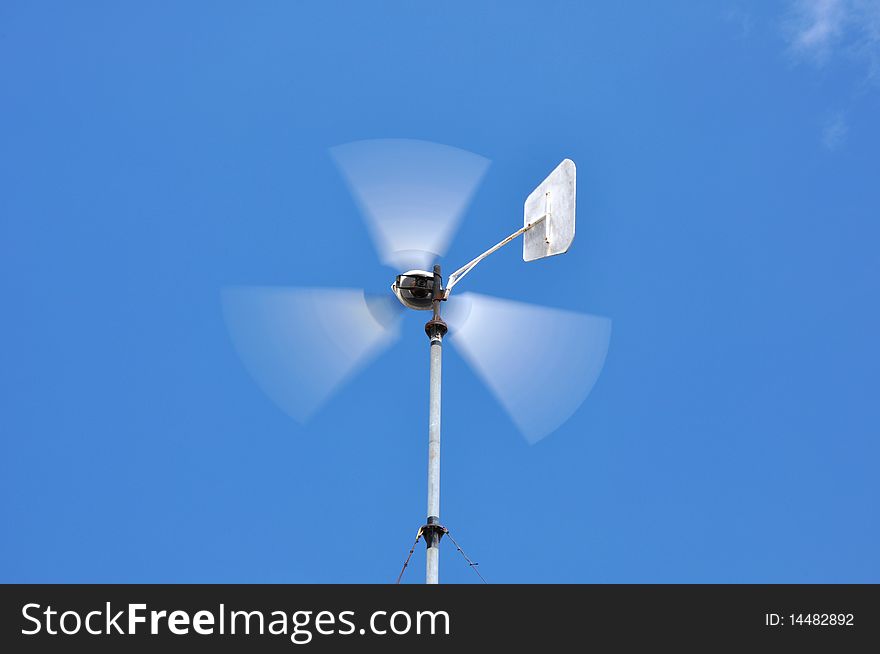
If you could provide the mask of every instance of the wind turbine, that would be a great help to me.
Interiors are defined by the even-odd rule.
[[[411,139],[360,140],[330,150],[363,214],[382,263],[404,271],[395,277],[391,295],[374,296],[357,289],[234,287],[224,289],[224,314],[235,346],[249,372],[272,399],[298,421],[305,422],[351,377],[399,338],[402,307],[433,312],[425,327],[430,345],[428,481],[427,519],[415,541],[424,536],[427,545],[426,583],[439,583],[439,540],[448,532],[440,522],[440,444],[442,343],[448,331],[453,344],[485,382],[529,442],[535,443],[567,420],[588,395],[601,371],[610,338],[610,319],[470,293],[451,295],[454,288],[477,264],[522,235],[524,262],[567,253],[575,235],[576,167],[570,159],[563,160],[525,199],[523,226],[452,273],[444,286],[439,263],[426,270],[446,249],[489,162],[481,156],[449,146]],[[452,330],[441,316],[441,303],[449,302]],[[523,337],[530,339],[528,348],[522,348]]]

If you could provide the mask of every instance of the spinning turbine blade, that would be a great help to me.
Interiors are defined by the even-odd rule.
[[[246,286],[223,289],[223,304],[225,319],[235,347],[245,366],[267,395],[285,411],[300,422],[304,422],[345,382],[397,339],[401,309],[393,297],[368,296],[358,289],[259,287]]]
[[[361,140],[331,148],[331,153],[361,209],[382,262],[399,270],[428,268],[446,249],[457,228],[464,211],[489,164],[489,160],[473,153],[452,147],[424,141],[401,139]]]
[[[488,386],[529,442],[533,444],[559,427],[574,413],[590,392],[602,369],[610,340],[611,322],[608,318],[511,301],[472,293],[450,298],[447,314],[450,330],[450,340]]]

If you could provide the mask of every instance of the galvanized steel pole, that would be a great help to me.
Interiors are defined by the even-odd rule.
[[[426,584],[439,584],[439,543],[444,531],[440,523],[440,450],[441,396],[442,340],[447,330],[446,324],[440,317],[441,286],[440,265],[434,265],[433,316],[424,328],[430,340],[429,430],[428,467],[427,506],[427,520],[424,529],[427,548],[426,555]]]

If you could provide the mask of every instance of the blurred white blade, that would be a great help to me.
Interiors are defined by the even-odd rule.
[[[331,148],[331,154],[359,204],[382,262],[398,270],[428,269],[438,256],[444,254],[466,208],[489,163],[488,159],[467,151],[431,142],[402,139],[379,139],[358,141]]]
[[[346,381],[396,340],[399,334],[399,305],[393,297],[369,297],[358,289],[262,287],[229,287],[223,290],[223,306],[226,323],[237,351],[247,369],[268,396],[286,412],[303,423]]]
[[[446,313],[450,331],[450,340],[488,386],[529,442],[533,444],[559,427],[574,413],[592,389],[602,369],[610,340],[611,322],[608,318],[517,302],[471,293],[450,297]]]

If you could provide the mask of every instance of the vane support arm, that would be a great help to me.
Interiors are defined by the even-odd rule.
[[[479,263],[490,255],[537,225],[543,222],[549,217],[549,213],[546,213],[513,233],[451,274],[444,290],[445,294],[443,299],[447,299],[453,287],[463,278]]]

